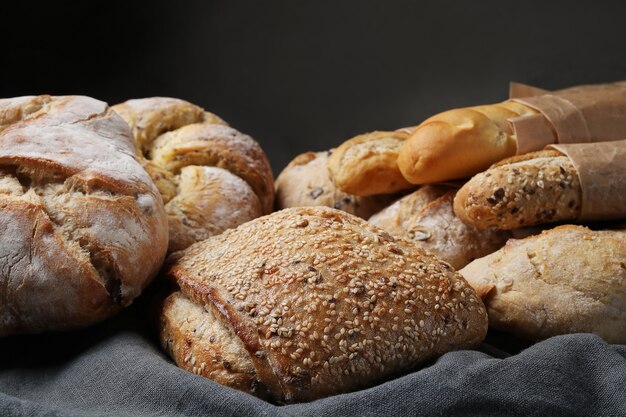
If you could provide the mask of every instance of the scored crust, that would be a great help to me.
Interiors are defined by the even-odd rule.
[[[304,207],[287,209],[259,218],[194,245],[181,253],[169,272],[185,295],[200,305],[210,305],[229,324],[252,358],[258,379],[276,400],[285,402],[304,401],[361,388],[410,369],[417,364],[450,350],[477,345],[485,337],[487,321],[483,305],[465,281],[446,264],[403,240],[396,240],[385,232],[356,217],[338,210],[322,207]]]
[[[150,178],[135,158],[133,141],[126,123],[101,101],[81,96],[57,97],[42,96],[0,100],[0,189],[0,226],[3,231],[0,244],[0,335],[58,330],[81,327],[104,319],[132,302],[155,275],[162,263],[167,245],[167,222],[161,198]]]
[[[497,329],[511,332],[521,337],[533,340],[539,340],[560,334],[583,332],[595,333],[611,343],[626,343],[626,231],[593,231],[581,226],[565,225],[519,240],[509,240],[505,247],[490,255],[472,262],[460,272],[483,298],[488,310],[490,326]]]

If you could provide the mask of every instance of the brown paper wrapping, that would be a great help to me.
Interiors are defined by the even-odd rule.
[[[626,136],[626,81],[617,83],[582,86],[551,92],[513,82],[510,87],[510,99],[536,109],[541,113],[514,118],[509,120],[516,135],[518,143],[518,154],[539,150],[550,144],[557,143],[584,143],[623,140]]]
[[[554,144],[547,147],[559,151],[568,156],[577,170],[582,190],[582,205],[579,220],[583,221],[596,220],[606,220],[626,217],[626,140],[619,141],[572,144]]]

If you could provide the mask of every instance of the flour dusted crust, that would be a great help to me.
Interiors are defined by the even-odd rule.
[[[483,298],[487,308],[491,327],[513,333],[521,337],[538,340],[561,334],[583,332],[595,333],[611,343],[626,343],[626,232],[618,230],[593,231],[581,226],[565,225],[519,240],[509,240],[505,247],[490,255],[476,260],[465,267],[460,272]]]
[[[70,329],[85,326],[106,318],[132,302],[158,271],[162,263],[167,246],[167,221],[161,198],[155,186],[134,156],[134,144],[127,124],[103,102],[88,97],[74,96],[60,97],[40,96],[0,100],[0,228],[4,231],[0,237],[0,335]]]
[[[243,364],[252,361],[257,382],[278,402],[305,401],[365,387],[408,370],[420,363],[450,350],[474,346],[482,341],[486,333],[487,320],[483,304],[465,281],[446,264],[401,239],[395,239],[385,232],[350,214],[326,207],[302,207],[283,210],[254,220],[194,245],[179,254],[168,274],[179,285],[183,295],[216,316],[241,342],[247,353],[239,355]],[[198,358],[193,354],[187,358],[206,375],[216,371],[224,364],[214,364]],[[178,344],[171,330],[161,340],[171,338],[170,346]],[[174,352],[175,359],[184,355]],[[162,315],[169,315],[167,306]]]
[[[394,196],[376,196],[364,197],[348,194],[340,190],[334,185],[329,176],[327,165],[328,158],[334,150],[324,152],[307,152],[299,155],[291,161],[279,175],[276,180],[276,206],[278,210],[291,207],[314,206],[324,206],[336,208],[363,218],[367,218],[389,204]]]
[[[216,224],[235,226],[272,210],[274,198],[273,176],[266,155],[254,139],[230,127],[219,117],[185,101],[172,98],[155,97],[127,101],[112,107],[131,125],[139,157],[157,185],[165,201],[170,221],[170,252],[181,249],[195,242],[224,230]],[[247,206],[223,213],[224,218],[214,218],[214,208],[235,203]],[[210,184],[214,193],[199,192],[199,184]],[[223,187],[217,186],[218,176],[229,183]],[[190,173],[191,167],[195,167],[193,176],[184,174],[187,167]],[[233,181],[229,174],[239,177],[242,181]],[[185,209],[181,211],[180,202],[185,201]],[[215,169],[225,171],[220,175],[216,174]],[[213,170],[203,170],[202,167],[214,167]],[[251,198],[250,189],[256,195]]]

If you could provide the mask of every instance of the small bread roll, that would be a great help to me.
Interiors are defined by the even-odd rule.
[[[555,150],[544,150],[506,159],[496,164],[486,171],[475,176],[460,189],[455,199],[454,208],[456,215],[466,223],[481,229],[492,227],[509,230],[529,226],[561,221],[571,221],[577,219],[581,213],[582,190],[576,169],[568,157]]]
[[[325,207],[302,207],[283,210],[254,220],[194,245],[177,255],[168,274],[181,289],[165,301],[161,318],[161,342],[179,366],[227,385],[281,402],[309,401],[326,396],[363,388],[406,371],[449,350],[475,346],[485,338],[488,317],[478,296],[450,266],[401,239],[396,240],[384,231],[348,213]]]
[[[513,156],[517,151],[517,140],[508,121],[511,118],[538,113],[534,109],[516,102],[508,101],[502,103],[450,110],[436,115],[426,120],[416,128],[400,150],[397,163],[405,179],[414,184],[427,184],[469,177],[488,168],[492,164],[502,159]]]
[[[397,165],[398,153],[409,134],[402,130],[390,132],[375,131],[357,136],[345,142],[334,151],[327,161],[331,179],[338,189],[347,193],[362,196],[368,196],[382,194],[393,194],[413,187],[402,175]]]
[[[299,155],[287,165],[275,180],[276,192],[276,206],[278,210],[291,207],[316,206],[326,206],[342,210],[362,218],[367,218],[392,202],[393,196],[381,196],[361,197],[345,193],[337,189],[330,179],[327,167],[328,156],[335,150],[325,152],[307,152]]]
[[[482,230],[477,229],[462,222],[453,212],[453,202],[456,191],[444,186],[424,186],[417,191],[402,198],[391,206],[371,218],[370,222],[383,228],[396,236],[403,237],[417,246],[435,255],[439,258],[449,263],[456,269],[462,268],[474,259],[490,254],[503,246],[511,234],[506,231],[492,229]]]
[[[483,298],[488,310],[490,326],[496,329],[512,332],[518,336],[537,341],[559,334],[586,332],[595,333],[610,343],[626,344],[626,231],[593,231],[581,226],[566,225],[558,227],[521,240],[509,240],[505,247],[490,255],[475,261],[459,271]]]
[[[60,97],[40,96],[0,100],[0,268],[0,336],[80,328],[100,321],[118,312],[133,301],[158,272],[166,253],[168,238],[167,219],[159,192],[142,166],[134,157],[135,147],[128,125],[103,102],[87,97],[74,96]]]

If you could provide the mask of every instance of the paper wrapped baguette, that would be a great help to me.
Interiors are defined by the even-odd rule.
[[[549,149],[503,160],[484,172],[476,175],[461,188],[455,197],[454,208],[456,215],[466,223],[478,228],[495,227],[506,230],[552,222],[604,220],[626,218],[626,140],[598,143],[550,145]]]
[[[405,178],[411,183],[418,184],[432,183],[471,176],[486,169],[499,160],[519,154],[540,150],[549,144],[560,143],[581,143],[620,140],[626,138],[626,82],[576,87],[550,93],[543,90],[513,86],[511,100],[497,104],[451,110],[431,117],[418,126],[401,148],[398,159],[398,165]],[[535,96],[521,98],[516,94],[530,94]]]

